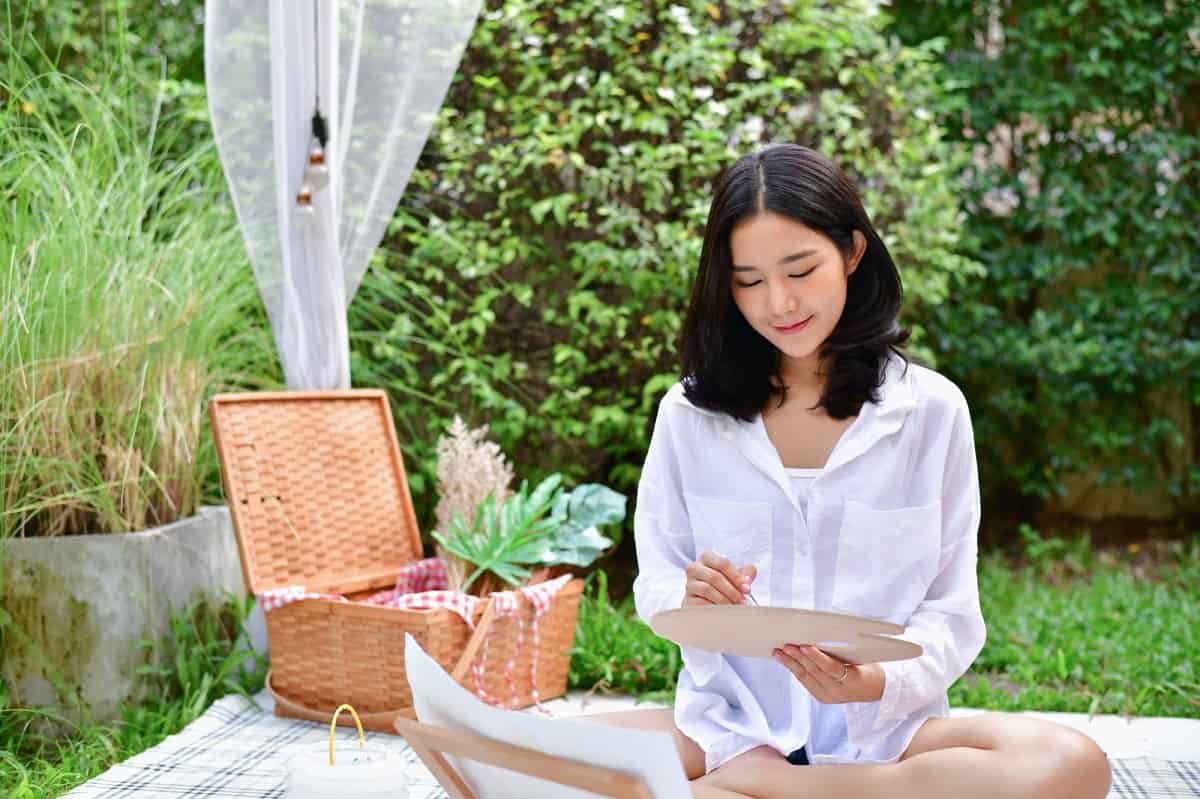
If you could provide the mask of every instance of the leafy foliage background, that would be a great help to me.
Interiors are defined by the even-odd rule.
[[[929,321],[944,367],[965,385],[976,419],[976,437],[993,507],[1026,518],[1065,494],[1070,477],[1093,472],[1099,484],[1162,494],[1156,516],[1172,520],[1200,518],[1200,200],[1200,4],[1095,0],[1052,3],[900,0],[894,7],[892,28],[908,43],[937,39],[945,54],[938,114],[952,139],[972,146],[975,155],[962,174],[969,253],[987,267],[986,276],[961,284],[954,303],[934,308]]]

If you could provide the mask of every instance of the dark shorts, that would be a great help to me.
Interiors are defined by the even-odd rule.
[[[790,753],[786,758],[788,762],[794,765],[810,765],[810,763],[804,746]]]

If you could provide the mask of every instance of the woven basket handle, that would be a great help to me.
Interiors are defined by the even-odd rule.
[[[330,711],[321,711],[298,703],[287,698],[273,688],[272,675],[269,670],[264,685],[273,698],[277,706],[285,708],[292,717],[325,723],[329,723],[335,714]],[[410,718],[415,718],[415,710],[412,706],[386,711],[357,714],[364,725],[371,726],[371,722],[378,720],[388,722],[401,715]],[[354,723],[350,717],[344,717],[344,724],[348,726]],[[343,719],[339,719],[339,723],[343,723]]]
[[[486,602],[482,613],[473,633],[451,675],[456,682],[462,684],[476,656],[477,652],[486,639],[491,625],[495,616],[495,598],[489,597]]]

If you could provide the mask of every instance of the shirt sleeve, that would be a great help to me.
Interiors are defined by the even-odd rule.
[[[665,398],[659,405],[655,424],[639,484],[634,519],[634,530],[638,570],[633,586],[636,610],[640,618],[648,624],[653,616],[662,611],[680,607],[685,593],[686,576],[683,568],[695,559],[694,544],[689,521],[683,501],[678,456],[675,445],[676,430],[671,429],[670,398]]]
[[[924,651],[919,658],[880,664],[885,674],[885,686],[872,727],[877,729],[889,721],[905,718],[944,694],[955,681],[964,674],[980,652],[986,639],[986,629],[980,606],[977,575],[978,531],[981,515],[981,505],[978,473],[970,415],[964,398],[955,415],[942,488],[942,541],[938,572],[925,598],[908,620],[904,637],[921,645]]]

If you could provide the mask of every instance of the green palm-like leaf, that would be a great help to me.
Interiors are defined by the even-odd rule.
[[[527,481],[522,481],[520,489],[503,503],[497,503],[490,493],[478,510],[470,527],[457,513],[444,533],[434,532],[433,537],[454,555],[474,565],[475,569],[463,585],[466,590],[484,573],[489,571],[508,584],[519,585],[530,576],[532,565],[567,564],[586,567],[614,542],[599,533],[598,525],[617,523],[624,519],[626,497],[599,484],[582,485],[569,493],[563,491],[561,474],[551,474],[531,490]]]

